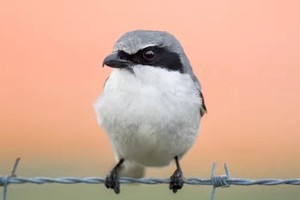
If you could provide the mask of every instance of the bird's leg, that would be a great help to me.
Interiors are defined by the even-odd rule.
[[[105,180],[105,186],[108,188],[113,189],[116,194],[119,194],[120,192],[119,174],[119,172],[124,161],[123,157],[122,159],[120,159],[118,163],[116,165],[110,172],[107,176]]]
[[[170,183],[169,187],[173,192],[174,193],[178,192],[176,191],[182,188],[184,183],[184,179],[183,175],[179,162],[178,156],[175,156],[175,160],[177,169],[175,171],[171,177],[170,178]]]

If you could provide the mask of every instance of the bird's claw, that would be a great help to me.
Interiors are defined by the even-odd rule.
[[[119,194],[120,192],[120,186],[118,173],[117,169],[114,168],[107,176],[105,180],[105,186],[109,189],[113,189],[116,194]]]
[[[173,193],[174,193],[178,192],[176,191],[182,188],[184,183],[184,179],[182,171],[179,169],[177,169],[170,178],[170,182],[169,189],[173,191]]]

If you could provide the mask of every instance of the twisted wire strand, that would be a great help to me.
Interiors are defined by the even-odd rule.
[[[211,179],[203,178],[186,178],[184,181],[185,184],[192,185],[209,185],[213,186],[210,199],[214,200],[217,187],[228,187],[231,185],[249,186],[254,185],[264,185],[268,186],[281,185],[300,185],[300,178],[282,179],[261,179],[257,180],[241,178],[231,178],[228,166],[225,162],[224,167],[226,175],[215,176],[216,167],[217,163],[214,161],[211,173]],[[2,199],[6,200],[7,196],[7,189],[9,184],[24,184],[28,183],[33,184],[44,184],[48,183],[63,184],[101,184],[105,183],[105,178],[99,177],[88,177],[84,178],[70,177],[61,177],[57,178],[41,177],[35,177],[29,178],[16,176],[16,170],[20,160],[20,158],[17,158],[14,165],[10,175],[6,176],[0,176],[0,186],[3,186],[3,192]],[[138,178],[140,179],[125,177],[121,177],[119,180],[120,183],[125,184],[137,183],[144,184],[169,184],[171,179],[149,178]]]
[[[215,176],[213,179],[199,178],[186,178],[184,183],[188,185],[209,185],[217,187],[225,187],[220,185],[215,186],[214,179],[220,179],[221,182],[225,182],[229,185],[249,186],[254,185],[263,185],[267,186],[282,185],[300,185],[300,178],[284,179],[262,179],[256,180],[240,178],[229,178],[223,175],[219,176]],[[76,184],[80,183],[87,184],[101,184],[105,182],[105,178],[97,177],[88,177],[84,178],[70,177],[61,177],[57,178],[41,177],[25,178],[27,177],[0,177],[0,185],[11,184],[24,184],[28,183],[33,184],[45,184],[49,183],[64,184]],[[120,178],[120,183],[125,184],[137,183],[144,184],[169,184],[170,179],[148,178],[142,178],[138,179],[126,177]]]

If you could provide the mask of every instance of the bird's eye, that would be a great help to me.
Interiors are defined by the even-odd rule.
[[[146,50],[143,52],[143,57],[149,61],[153,61],[155,58],[155,54],[153,50],[148,50],[150,49]]]

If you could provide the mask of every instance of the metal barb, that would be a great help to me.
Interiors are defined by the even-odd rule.
[[[215,161],[213,164],[211,175],[211,181],[213,185],[213,180],[212,182],[214,175],[215,177],[215,174],[217,162]],[[210,200],[214,200],[215,195],[216,187],[214,184],[211,192],[211,196]]]
[[[227,163],[224,163],[224,167],[226,175],[229,180],[230,177],[229,168]]]
[[[10,177],[16,177],[16,175],[17,177],[16,172],[20,159],[22,158],[18,157],[15,162],[12,170],[11,173]]]
[[[16,177],[16,172],[20,159],[21,158],[17,158],[13,166],[13,168],[10,175],[6,176],[3,180],[2,178],[2,183],[1,183],[3,187],[3,194],[2,199],[5,200],[6,200],[7,195],[7,191],[9,182],[10,179]]]
[[[211,193],[211,200],[214,200],[216,189],[218,187],[229,187],[230,185],[227,181],[230,177],[229,171],[227,163],[224,164],[224,167],[226,175],[215,176],[216,169],[217,163],[218,162],[214,162],[213,165],[211,175],[211,183],[213,187]]]

